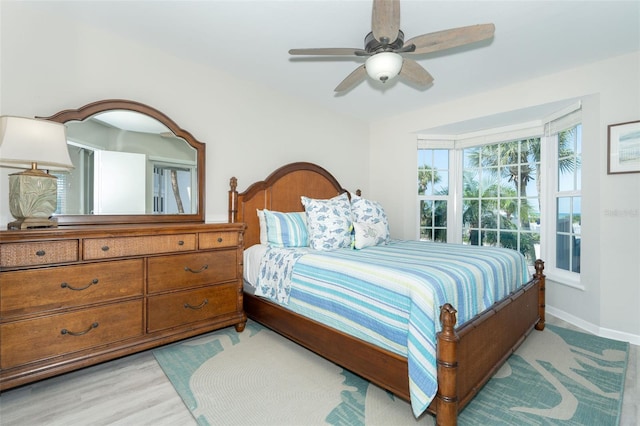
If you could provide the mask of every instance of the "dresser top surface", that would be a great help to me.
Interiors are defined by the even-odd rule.
[[[119,236],[127,236],[150,235],[204,232],[242,232],[245,228],[244,223],[229,223],[218,222],[214,223],[172,223],[136,224],[90,225],[68,226],[61,226],[54,228],[37,228],[22,230],[0,230],[0,243],[46,239],[85,238]]]

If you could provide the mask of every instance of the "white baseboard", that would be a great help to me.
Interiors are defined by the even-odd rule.
[[[552,306],[546,305],[545,309],[549,314],[569,323],[590,333],[598,336],[615,340],[624,341],[628,342],[631,344],[640,346],[640,335],[637,335],[597,326],[582,319],[567,313]]]

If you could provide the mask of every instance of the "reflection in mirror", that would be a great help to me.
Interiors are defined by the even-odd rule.
[[[147,105],[125,100],[105,100],[86,105],[76,110],[66,110],[45,119],[65,123],[69,153],[75,168],[70,173],[58,173],[58,209],[55,215],[60,225],[115,223],[178,222],[202,222],[204,218],[204,169],[205,145],[162,113]]]
[[[69,153],[75,168],[69,173],[58,173],[58,214],[190,214],[195,212],[197,207],[193,189],[197,187],[197,151],[184,140],[175,136],[165,125],[146,115],[134,111],[115,110],[96,114],[82,121],[66,122]]]

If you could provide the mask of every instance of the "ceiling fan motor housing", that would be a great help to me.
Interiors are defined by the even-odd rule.
[[[394,51],[399,49],[403,47],[404,41],[404,33],[399,29],[397,38],[392,43],[388,43],[384,44],[376,39],[375,38],[372,32],[368,33],[365,38],[365,50],[369,53],[373,54],[385,51]]]

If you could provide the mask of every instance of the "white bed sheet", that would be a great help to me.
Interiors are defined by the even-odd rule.
[[[244,250],[243,259],[243,276],[246,283],[255,288],[257,283],[262,258],[268,247],[266,244],[256,244]]]

